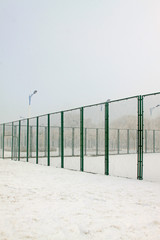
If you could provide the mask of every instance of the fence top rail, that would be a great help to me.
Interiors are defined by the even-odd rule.
[[[160,92],[155,92],[157,93],[153,93],[142,95],[144,97],[156,95],[160,94]]]
[[[28,119],[30,120],[32,119],[36,119],[38,116],[38,118],[40,117],[44,117],[50,115],[56,114],[60,114],[61,112],[65,112],[63,113],[71,111],[80,110],[81,108],[85,108],[101,105],[103,105],[107,103],[111,103],[121,101],[127,100],[135,98],[138,98],[140,96],[144,97],[154,95],[160,94],[160,92],[154,92],[156,93],[152,93],[143,95],[138,95],[125,98],[118,99],[114,100],[111,100],[95,104],[87,105],[71,109],[64,110],[60,111],[47,113],[40,115],[29,118],[28,117],[21,119],[9,122],[3,123],[0,124],[0,125],[7,124],[12,124],[12,123],[24,121]]]

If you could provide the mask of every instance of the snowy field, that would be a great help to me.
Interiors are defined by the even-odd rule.
[[[138,181],[138,180],[107,176],[67,170],[21,162],[4,159],[0,159],[0,240],[82,240],[135,240],[139,239],[144,240],[160,240],[160,182]]]

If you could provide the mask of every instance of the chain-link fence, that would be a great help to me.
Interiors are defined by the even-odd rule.
[[[34,117],[0,125],[0,157],[30,162],[45,165],[50,165],[70,169],[123,177],[154,180],[160,180],[160,163],[159,159],[160,155],[160,93],[131,97],[83,107],[75,109]]]

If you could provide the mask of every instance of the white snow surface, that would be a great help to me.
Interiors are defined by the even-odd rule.
[[[30,163],[0,159],[0,240],[80,240],[135,240],[139,239],[144,240],[160,240],[160,182],[151,182],[101,175],[63,169],[38,165]]]

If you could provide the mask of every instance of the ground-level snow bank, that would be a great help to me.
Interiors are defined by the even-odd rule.
[[[101,175],[78,172],[33,164],[0,159],[0,240],[7,240],[80,240],[111,240],[135,240],[139,239],[144,240],[160,240],[160,183],[141,181]]]

